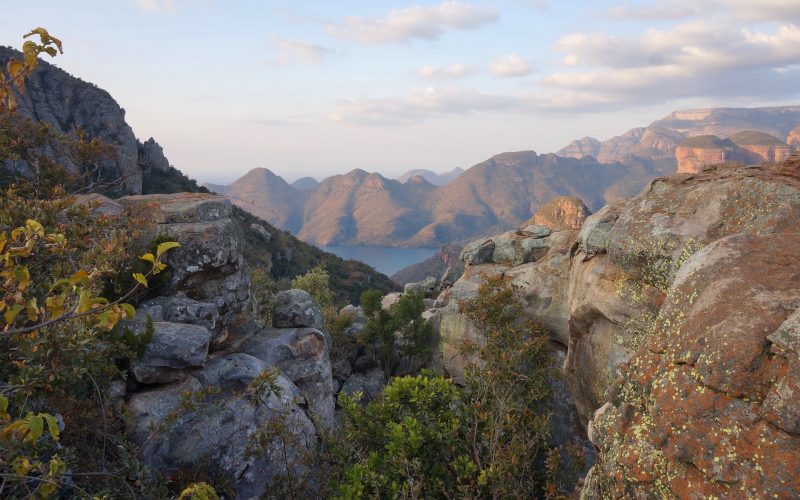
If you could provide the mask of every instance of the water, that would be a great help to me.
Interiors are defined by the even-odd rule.
[[[322,246],[321,249],[346,259],[352,259],[361,261],[373,267],[378,271],[388,276],[408,266],[422,261],[434,255],[439,250],[435,248],[409,248],[378,246]]]

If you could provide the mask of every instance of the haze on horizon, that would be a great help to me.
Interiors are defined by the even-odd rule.
[[[372,2],[279,2],[200,0],[78,0],[72,1],[32,0],[10,3],[0,23],[0,44],[19,47],[25,31],[40,24],[64,41],[65,53],[54,61],[61,68],[108,91],[126,109],[127,119],[140,139],[155,137],[174,166],[200,181],[228,183],[255,167],[266,167],[290,181],[306,175],[318,178],[359,168],[393,177],[415,167],[441,171],[470,166],[499,152],[519,150],[554,151],[585,134],[604,139],[647,124],[676,109],[719,106],[752,106],[796,104],[800,98],[800,2],[793,0],[549,1],[541,0]]]

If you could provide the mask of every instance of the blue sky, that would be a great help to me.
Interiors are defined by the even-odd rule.
[[[8,3],[0,20],[0,43],[19,47],[22,33],[40,24],[64,41],[65,53],[54,62],[71,73],[108,90],[127,111],[127,118],[139,138],[156,137],[173,165],[201,181],[228,182],[255,167],[266,167],[290,180],[309,174],[318,178],[359,168],[394,176],[414,167],[441,171],[473,165],[499,152],[519,150],[553,151],[586,134],[603,140],[652,121],[676,109],[715,106],[749,106],[800,103],[800,8],[798,0],[546,1],[542,0],[371,2],[292,2],[213,0],[28,0]]]

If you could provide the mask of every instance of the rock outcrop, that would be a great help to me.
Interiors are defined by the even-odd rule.
[[[800,146],[800,124],[798,126],[791,130],[787,136],[786,142],[792,149],[797,150]]]
[[[787,159],[792,149],[777,138],[761,132],[751,131],[742,131],[734,134],[724,140],[712,135],[697,136],[686,140],[676,148],[677,173],[691,173],[698,172],[705,165],[710,165],[732,161],[744,164],[754,164],[768,162],[780,162]]]
[[[26,82],[26,94],[19,97],[17,112],[19,116],[48,124],[54,133],[75,136],[79,130],[87,140],[97,139],[115,147],[112,157],[98,161],[97,172],[102,174],[102,181],[119,181],[118,194],[142,194],[143,178],[153,172],[163,172],[171,167],[161,148],[153,139],[140,143],[125,120],[125,112],[107,92],[90,83],[83,81],[44,61],[40,61],[39,66]],[[22,172],[26,171],[32,174],[38,168],[35,156],[43,156],[64,167],[73,174],[83,173],[80,158],[64,148],[46,147],[28,159],[23,159],[16,163],[2,161],[0,166]],[[0,46],[0,65],[4,67],[10,57],[22,58],[21,52]]]
[[[544,226],[554,230],[580,229],[584,222],[591,212],[579,198],[574,196],[556,197],[542,205],[532,217],[523,226],[535,225]]]
[[[798,322],[800,307],[800,238],[800,157],[793,156],[778,164],[708,166],[698,172],[655,179],[637,198],[612,203],[587,218],[580,230],[554,231],[546,237],[546,252],[523,264],[495,258],[496,242],[509,236],[501,235],[466,246],[462,255],[467,265],[463,277],[441,294],[432,315],[440,334],[437,360],[443,370],[458,376],[465,362],[456,347],[465,340],[476,341],[473,330],[458,309],[459,301],[476,295],[482,274],[503,274],[519,287],[526,309],[566,351],[562,369],[577,411],[600,455],[582,490],[583,498],[735,496],[792,498],[800,494],[800,402]]]
[[[790,146],[773,136],[761,132],[751,131],[742,131],[730,136],[729,139],[742,149],[750,153],[751,157],[749,163],[772,162],[782,162],[790,155],[791,151]]]
[[[131,366],[126,398],[127,436],[140,450],[140,459],[168,476],[187,470],[226,480],[238,498],[262,497],[288,477],[301,478],[306,474],[321,434],[334,428],[334,385],[330,360],[330,338],[322,329],[322,316],[319,305],[303,290],[291,290],[279,293],[273,325],[261,329],[248,317],[249,273],[244,259],[242,235],[233,222],[230,201],[220,196],[187,193],[171,195],[129,196],[113,202],[104,198],[102,206],[116,207],[118,216],[132,217],[141,224],[140,248],[151,247],[152,241],[175,240],[182,245],[167,254],[168,269],[150,281],[158,295],[140,303],[135,317],[117,326],[143,336],[152,325],[152,339]]]

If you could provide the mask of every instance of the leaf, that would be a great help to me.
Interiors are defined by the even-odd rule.
[[[136,313],[136,311],[134,307],[130,304],[126,303],[123,303],[119,306],[124,310],[126,317],[127,318],[131,318],[135,317]]]
[[[26,227],[40,237],[45,237],[45,232],[43,226],[37,221],[29,218],[26,222]]]
[[[37,302],[37,299],[34,297],[28,301],[27,308],[27,313],[28,317],[31,321],[35,321],[38,319],[39,313]]]
[[[12,79],[17,77],[18,75],[22,75],[25,67],[23,63],[17,59],[12,58],[8,62],[6,68],[8,73]]]
[[[81,269],[75,273],[68,279],[68,283],[72,285],[87,283],[89,275],[88,271]]]
[[[15,277],[18,283],[19,290],[26,290],[30,284],[30,274],[26,266],[20,266],[14,269]]]
[[[58,421],[56,417],[52,415],[48,414],[42,414],[47,424],[49,433],[54,440],[59,441],[59,430]]]
[[[20,476],[25,476],[29,470],[30,470],[31,466],[30,462],[27,457],[19,457],[14,461],[13,468],[15,473]]]
[[[167,241],[169,242],[164,242],[158,245],[156,252],[156,257],[161,257],[162,254],[171,249],[180,247],[180,243],[172,241]]]
[[[133,277],[137,282],[145,287],[148,287],[148,283],[146,278],[145,277],[142,273],[133,273]]]
[[[27,417],[30,433],[25,437],[24,441],[28,441],[35,442],[42,436],[44,428],[44,422],[41,414],[35,416],[31,415]]]
[[[153,263],[155,263],[155,256],[151,253],[147,253],[139,257],[139,259]]]
[[[10,415],[7,413],[9,402],[7,398],[1,394],[0,395],[0,420],[4,420],[10,418]]]
[[[13,323],[16,317],[24,308],[24,306],[19,304],[14,304],[16,305],[11,306],[5,311],[4,316],[5,321],[9,325]]]

